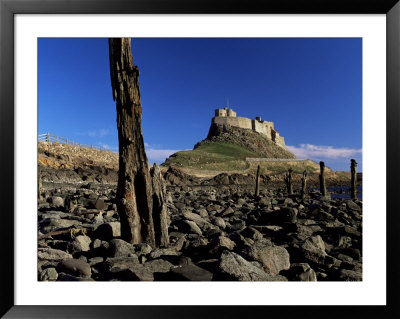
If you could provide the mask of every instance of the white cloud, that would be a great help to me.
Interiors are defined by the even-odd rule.
[[[152,145],[148,143],[144,142],[146,154],[150,163],[151,163],[155,162],[160,163],[164,162],[169,156],[179,151],[180,150],[166,149],[160,148],[163,146],[161,145]]]
[[[179,151],[180,150],[161,149],[156,149],[148,148],[150,149],[146,149],[146,153],[149,160],[149,162],[162,162],[166,160],[169,156]]]
[[[109,130],[107,129],[97,129],[99,130],[94,130],[88,131],[88,135],[91,137],[100,137],[100,138],[105,136],[109,134]]]
[[[336,148],[332,146],[324,146],[308,144],[300,144],[300,147],[292,146],[287,145],[287,148],[297,156],[298,158],[309,159],[330,158],[330,159],[343,158],[348,158],[362,153],[362,149],[340,148]]]

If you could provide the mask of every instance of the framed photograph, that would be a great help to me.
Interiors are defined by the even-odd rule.
[[[1,124],[3,200],[2,231],[1,313],[5,318],[122,317],[242,317],[252,313],[303,317],[373,315],[388,318],[400,315],[396,295],[399,234],[395,200],[398,154],[400,5],[397,1],[281,1],[217,3],[172,1],[75,1],[0,1],[1,27]],[[138,227],[125,203],[132,184],[136,198],[151,183],[152,196],[146,193],[137,207],[143,210],[145,199],[152,202],[152,218],[141,215]],[[142,184],[130,181],[127,162],[146,151]],[[128,95],[135,105],[142,103],[143,109],[132,108],[140,123],[124,131],[124,104]],[[134,129],[145,137],[135,144],[127,137]],[[67,148],[88,150],[87,157],[66,152]],[[134,86],[128,90],[119,90],[121,84]],[[136,266],[123,268],[129,258]],[[120,71],[119,58],[128,58]],[[168,207],[168,215],[164,212],[160,201]],[[129,49],[128,57],[119,46]]]

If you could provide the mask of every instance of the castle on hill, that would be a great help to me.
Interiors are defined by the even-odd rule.
[[[248,129],[259,133],[264,135],[268,139],[274,142],[279,146],[286,148],[285,145],[284,139],[274,128],[274,122],[264,121],[259,116],[254,119],[251,119],[243,117],[237,117],[237,114],[231,109],[227,107],[222,108],[224,109],[215,109],[215,115],[212,119],[212,124],[223,125],[228,125],[244,129]]]

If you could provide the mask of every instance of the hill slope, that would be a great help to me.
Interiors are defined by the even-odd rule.
[[[195,145],[193,150],[177,152],[169,157],[162,165],[165,166],[177,166],[183,168],[229,171],[236,170],[244,170],[249,168],[249,164],[245,158],[258,157],[276,159],[296,159],[295,155],[285,148],[278,145],[261,134],[253,131],[227,125],[220,125],[212,123],[207,138]]]

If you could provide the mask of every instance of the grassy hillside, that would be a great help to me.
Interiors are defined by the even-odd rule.
[[[248,168],[248,164],[245,162],[246,157],[256,157],[257,154],[241,146],[229,143],[221,142],[212,142],[208,143],[205,143],[197,147],[196,149],[188,151],[181,151],[174,154],[167,159],[162,165],[165,166],[173,166],[191,168],[195,169],[216,170],[242,170]]]

